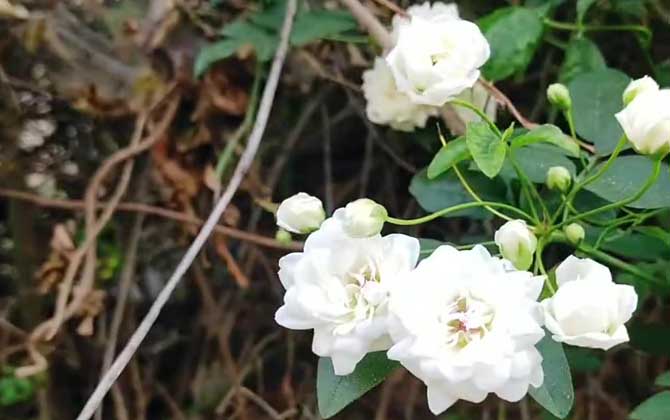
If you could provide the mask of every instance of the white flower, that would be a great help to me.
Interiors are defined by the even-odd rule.
[[[318,231],[311,234],[306,240],[304,252],[289,254],[280,260],[279,278],[286,291],[283,305],[277,312],[275,318],[280,325],[293,329],[314,329],[314,335],[312,349],[318,356],[331,357],[336,375],[346,375],[352,372],[359,361],[369,352],[389,349],[391,345],[387,327],[389,290],[399,276],[413,269],[418,259],[420,249],[418,240],[404,235],[396,234],[359,239],[352,238],[344,232],[342,224],[344,209],[338,209],[332,218],[326,220]]]
[[[394,16],[392,22],[392,38],[395,44],[398,37],[398,33],[400,26],[409,23],[412,17],[416,17],[428,20],[438,20],[444,22],[446,21],[460,19],[457,3],[448,3],[436,2],[432,4],[428,1],[424,2],[424,3],[411,6],[405,10],[408,16],[396,15]]]
[[[556,268],[556,278],[559,289],[553,297],[542,301],[546,326],[553,334],[553,340],[577,346],[595,348],[606,350],[618,344],[630,340],[624,323],[630,319],[637,305],[637,294],[632,286],[614,284],[608,268],[590,259],[581,259],[570,256]]]
[[[308,233],[317,229],[325,218],[325,212],[321,200],[303,192],[300,192],[284,200],[279,206],[276,213],[277,225],[287,231],[295,233]]]
[[[354,238],[361,238],[373,236],[380,233],[388,215],[385,208],[371,199],[363,198],[348,203],[344,210],[342,219],[344,231],[350,236]]]
[[[383,58],[379,57],[375,59],[374,67],[364,72],[362,90],[367,101],[366,112],[369,120],[377,124],[388,125],[396,130],[405,131],[412,131],[417,127],[424,127],[428,118],[437,115],[439,108],[413,103],[406,94],[398,91],[392,74],[387,64]]]
[[[442,106],[449,100],[454,98],[466,89],[472,87],[479,77],[479,69],[486,61],[490,54],[488,42],[474,23],[459,19],[425,19],[414,15],[409,23],[398,25],[398,41],[386,58],[394,77],[398,90],[407,94],[414,103],[438,106]]]
[[[645,82],[638,80],[631,83],[626,90],[633,98],[624,109],[615,115],[623,130],[637,152],[644,154],[651,154],[662,153],[670,151],[670,89],[659,89],[652,79]]]
[[[494,239],[503,257],[510,261],[518,269],[524,270],[530,267],[537,244],[537,239],[527,226],[525,221],[521,220],[513,220],[507,222],[495,232]]]
[[[644,76],[629,83],[622,96],[622,98],[624,105],[628,105],[639,94],[646,92],[656,92],[659,90],[659,86],[654,79],[648,76]]]
[[[390,309],[391,313],[390,331],[396,344],[387,352],[390,359],[396,360],[426,384],[429,407],[434,414],[439,414],[460,399],[480,403],[491,391],[506,401],[518,401],[527,393],[529,385],[539,387],[543,383],[542,358],[535,345],[544,335],[541,325],[541,310],[536,300],[543,286],[543,277],[534,277],[531,273],[511,270],[508,261],[493,257],[480,245],[468,251],[459,251],[449,246],[441,246],[405,278],[397,283],[391,297]]]

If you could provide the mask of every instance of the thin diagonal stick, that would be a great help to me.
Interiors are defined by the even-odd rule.
[[[91,418],[104,397],[130,360],[158,317],[160,312],[179,282],[194,260],[216,225],[219,219],[229,203],[254,159],[268,120],[281,71],[288,48],[288,41],[296,9],[296,0],[288,0],[279,44],[263,94],[254,127],[251,133],[245,150],[241,157],[230,182],[197,236],[178,265],[170,278],[155,300],[148,312],[115,361],[100,381],[78,416],[76,420],[87,420]]]

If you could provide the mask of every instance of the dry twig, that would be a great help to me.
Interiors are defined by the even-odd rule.
[[[372,12],[357,0],[340,0],[346,6],[362,27],[364,27],[373,38],[381,45],[384,50],[390,49],[393,45],[392,38],[387,30],[372,13]]]
[[[286,250],[301,250],[304,243],[296,241],[288,243],[279,242],[272,238],[221,225],[215,225],[214,232],[223,236],[253,243],[261,246]],[[117,207],[117,211],[134,212],[152,215],[188,224],[198,225],[202,225],[205,221],[196,217],[180,212],[142,203],[126,202],[122,202]],[[83,210],[85,206],[84,202],[80,200],[52,199],[21,191],[0,188],[0,196],[21,200],[33,203],[39,206],[72,210]],[[96,205],[97,208],[104,208],[107,204],[103,202]]]
[[[219,219],[227,207],[254,159],[268,120],[281,71],[288,48],[288,40],[291,30],[297,4],[297,0],[288,0],[279,44],[259,107],[257,118],[247,144],[229,184],[197,236],[152,305],[149,311],[131,337],[129,341],[98,385],[80,413],[76,420],[87,420],[91,418],[107,392],[126,366],[149,331],[183,275],[188,269],[213,230]]]

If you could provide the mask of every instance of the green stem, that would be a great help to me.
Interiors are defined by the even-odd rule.
[[[582,141],[578,139],[575,126],[572,110],[572,107],[563,111],[564,116],[568,124],[571,136],[574,142],[579,146],[583,148],[587,148],[587,145]],[[587,163],[585,158],[580,152],[579,157],[581,162],[584,167]]]
[[[566,199],[559,207],[551,219],[551,223],[554,224],[562,212],[563,214],[563,221],[568,217],[568,206],[571,206],[576,194],[585,186],[595,181],[607,171],[623,149],[627,142],[625,135],[620,139],[612,153],[607,160],[598,170],[595,174],[581,181],[576,179],[574,184]],[[586,175],[591,168],[587,167],[583,173]],[[595,165],[596,161],[592,163]]]
[[[634,195],[625,199],[579,214],[559,224],[556,228],[559,228],[565,225],[582,219],[608,210],[621,208],[637,200],[641,197],[654,185],[660,174],[662,160],[659,156],[655,162],[653,173],[647,180],[641,189]]]
[[[472,196],[475,201],[480,202],[484,202],[478,195],[471,187],[463,175],[459,170],[457,165],[454,165],[453,168],[455,172],[461,183],[468,193]],[[493,214],[503,219],[509,221],[513,219],[508,216],[499,212],[490,206],[487,205],[483,207]],[[515,208],[519,212],[525,213],[520,210]],[[528,218],[528,220],[535,220],[532,218]]]
[[[605,263],[610,266],[615,267],[657,285],[663,285],[661,281],[654,276],[645,271],[641,270],[633,265],[610,255],[602,251],[593,248],[585,244],[581,244],[578,248],[580,251],[592,257]]]
[[[532,220],[528,214],[508,204],[488,201],[479,201],[460,204],[447,208],[438,211],[422,217],[413,219],[402,219],[390,217],[386,217],[386,222],[396,225],[403,226],[409,226],[421,224],[428,222],[448,214],[467,209],[479,207],[484,207],[491,211],[493,207],[503,208],[516,213],[531,220]],[[504,215],[501,216],[508,220],[512,220]]]
[[[649,29],[641,25],[590,25],[576,24],[565,22],[559,22],[545,17],[544,24],[548,27],[559,30],[582,32],[622,31],[628,31],[641,33],[648,38],[651,36]]]
[[[489,125],[492,130],[496,133],[498,137],[502,137],[502,133],[495,124],[486,114],[486,113],[470,102],[459,99],[453,99],[449,101],[449,104],[457,105],[470,110],[474,112],[484,121]]]
[[[535,198],[542,208],[544,218],[548,217],[548,211],[541,197],[534,184],[526,175],[517,163],[514,154],[514,149],[510,148],[510,161],[522,185],[522,191],[525,187],[526,191],[525,194],[531,208],[532,213],[535,215],[535,222],[539,223],[538,213],[533,202]],[[530,194],[527,192],[530,191]]]
[[[549,290],[552,296],[556,293],[556,290],[551,282],[546,269],[543,262],[542,257],[543,252],[545,244],[545,239],[543,237],[538,240],[535,256],[535,261],[536,271],[539,270],[539,272],[545,276],[545,284]]]

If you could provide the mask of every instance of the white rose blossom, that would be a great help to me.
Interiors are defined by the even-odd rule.
[[[577,346],[607,350],[616,345],[629,340],[627,330],[624,325],[631,317],[637,305],[637,294],[632,286],[613,283],[609,268],[590,259],[581,259],[571,256],[558,266],[556,273],[558,290],[554,296],[542,302],[546,326],[553,335],[554,340]]]
[[[521,220],[513,220],[507,222],[496,231],[494,236],[494,240],[500,251],[503,257],[510,261],[516,268],[524,270],[530,267],[533,259],[533,255],[537,247],[537,239],[528,227],[525,221]]]
[[[303,192],[300,192],[284,200],[279,206],[276,213],[277,225],[283,229],[290,232],[304,234],[318,229],[325,218],[325,212],[321,200]]]
[[[438,20],[443,22],[460,19],[457,3],[448,3],[436,2],[431,4],[428,0],[424,3],[411,6],[406,9],[407,16],[396,14],[392,20],[392,31],[391,35],[394,43],[398,40],[398,32],[401,25],[408,24],[411,20],[411,18],[416,17],[428,20]]]
[[[423,129],[429,117],[437,115],[439,108],[414,103],[407,95],[398,90],[389,67],[384,58],[376,57],[373,68],[364,72],[362,89],[367,102],[366,111],[368,119],[374,123],[382,125],[388,125],[396,130],[409,132],[418,127]]]
[[[624,100],[630,99],[626,107],[615,116],[637,153],[646,154],[667,153],[670,149],[670,89],[660,89],[653,79],[641,79],[631,82],[624,95]]]
[[[535,277],[531,273],[513,270],[507,261],[491,256],[484,247],[478,246],[468,251],[459,251],[450,246],[441,246],[404,279],[396,284],[390,303],[391,318],[390,330],[395,343],[388,353],[388,357],[399,362],[426,384],[429,408],[436,415],[444,411],[460,399],[481,403],[491,391],[506,401],[518,401],[527,393],[529,386],[538,387],[543,383],[542,357],[534,345],[545,335],[541,325],[541,311],[537,300],[543,285],[543,277]]]
[[[387,328],[389,292],[399,277],[414,268],[418,259],[420,247],[417,239],[402,234],[392,234],[384,237],[377,235],[369,238],[355,239],[345,233],[343,227],[344,209],[338,209],[332,217],[323,222],[319,230],[313,233],[307,238],[303,252],[289,254],[280,260],[279,278],[286,291],[283,305],[277,312],[275,318],[280,325],[292,329],[314,329],[312,349],[315,354],[332,359],[335,375],[349,375],[367,352],[386,350],[392,345]]]
[[[394,77],[398,90],[408,95],[413,102],[426,105],[441,106],[475,84],[480,74],[479,68],[486,62],[490,54],[489,44],[479,29],[474,23],[460,19],[442,17],[438,16],[434,18],[425,18],[413,15],[408,23],[399,24],[397,30],[397,42],[386,58]]]

